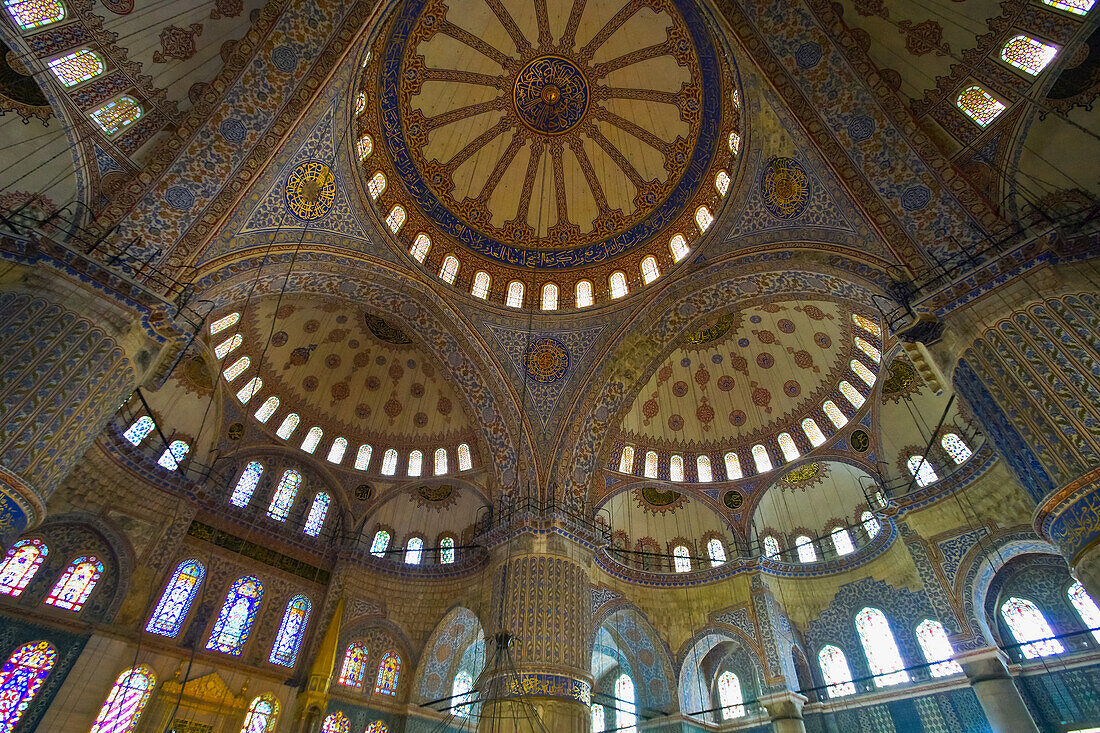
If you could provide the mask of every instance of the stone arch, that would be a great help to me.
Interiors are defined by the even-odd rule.
[[[486,663],[484,629],[476,613],[463,606],[457,606],[449,611],[436,626],[424,648],[414,680],[414,697],[421,704],[451,696],[451,688],[447,685],[461,669],[472,666],[467,670],[475,681]]]
[[[624,670],[630,674],[635,685],[638,710],[648,709],[672,711],[676,703],[674,693],[674,668],[669,650],[645,615],[640,610],[626,602],[612,602],[604,605],[593,620],[593,633],[588,647],[592,650],[591,669],[596,670],[597,649],[607,649],[616,660],[625,660]],[[598,690],[600,679],[595,679],[594,693]]]
[[[744,699],[750,702],[766,692],[764,671],[760,662],[761,652],[759,647],[738,630],[710,627],[699,632],[686,642],[676,657],[680,662],[677,687],[679,707],[683,715],[718,725],[720,716],[714,712],[702,713],[718,706],[715,687],[718,675],[725,670],[733,671],[740,679]]]

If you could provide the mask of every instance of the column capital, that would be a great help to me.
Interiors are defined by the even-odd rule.
[[[963,669],[968,679],[971,683],[994,679],[1008,678],[1010,675],[1008,670],[1009,660],[1003,651],[995,647],[984,647],[956,654],[954,659]]]
[[[1100,543],[1100,467],[1097,467],[1053,492],[1037,507],[1033,521],[1036,532],[1056,545],[1072,567],[1082,555]]]
[[[789,690],[785,690],[759,697],[757,701],[766,709],[770,720],[801,720],[803,707],[808,699],[805,695]]]

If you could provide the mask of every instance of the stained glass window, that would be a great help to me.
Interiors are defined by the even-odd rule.
[[[925,619],[916,627],[916,637],[925,659],[929,664],[929,670],[932,677],[941,677],[964,672],[961,666],[952,659],[954,652],[943,626],[937,621],[930,619]]]
[[[851,359],[850,364],[852,369],[869,387],[874,385],[876,378],[873,372],[857,359]]]
[[[707,206],[699,206],[695,213],[695,221],[701,233],[706,232],[715,219]]]
[[[204,566],[196,560],[184,560],[175,570],[156,607],[145,628],[147,632],[174,638],[179,632],[205,574]]]
[[[455,677],[452,686],[452,696],[456,705],[454,713],[456,717],[463,718],[468,718],[470,714],[470,705],[468,701],[472,687],[472,680],[470,674],[466,671],[462,669]]]
[[[0,593],[14,597],[18,597],[35,574],[48,554],[48,548],[38,537],[16,541],[7,552],[0,568]]]
[[[272,694],[267,693],[255,698],[250,706],[240,733],[273,733],[280,706]]]
[[[472,466],[472,458],[470,449],[468,445],[463,443],[458,446],[457,450],[459,462],[459,471],[471,470]]]
[[[357,151],[360,161],[363,161],[370,156],[373,150],[373,141],[369,134],[363,134],[357,142]]]
[[[877,535],[880,528],[879,522],[870,511],[865,511],[860,515],[860,520],[864,529],[869,537],[873,538]]]
[[[423,540],[418,537],[413,537],[408,540],[405,551],[404,558],[404,564],[419,565],[421,561],[423,553]]]
[[[684,480],[684,473],[683,460],[681,456],[675,454],[670,457],[669,475],[671,480],[681,482]]]
[[[269,657],[271,663],[289,667],[293,667],[305,632],[306,626],[311,609],[311,603],[305,595],[297,595],[290,600],[287,605]]]
[[[424,261],[431,247],[431,239],[426,233],[419,233],[413,243],[410,253],[413,258],[420,262]]]
[[[951,457],[954,462],[958,465],[963,463],[971,457],[972,452],[964,441],[956,433],[946,433],[941,438],[941,446]]]
[[[442,448],[438,448],[434,453],[433,466],[433,474],[437,476],[446,474],[448,470],[448,458],[446,449]]]
[[[89,733],[128,733],[136,727],[139,718],[147,703],[156,681],[153,672],[143,665],[124,671],[118,676]]]
[[[773,536],[769,535],[764,537],[763,544],[766,557],[775,559],[779,557],[780,553],[779,545],[777,539]]]
[[[358,450],[354,466],[357,470],[366,470],[369,465],[372,453],[372,446],[368,444],[362,444]]]
[[[635,687],[630,677],[626,674],[621,674],[617,679],[615,686],[615,696],[617,700],[615,716],[615,722],[618,733],[637,733],[636,722],[637,721],[635,695]]]
[[[97,583],[103,570],[103,564],[94,556],[87,556],[74,559],[64,571],[44,601],[47,604],[75,612],[79,612]]]
[[[876,363],[879,363],[881,359],[881,352],[871,344],[860,336],[855,336],[855,345]]]
[[[609,278],[609,290],[611,299],[616,299],[625,296],[628,292],[627,282],[625,273],[616,270]]]
[[[370,553],[376,557],[383,557],[388,549],[390,538],[389,532],[385,530],[380,530],[376,532],[371,544]]]
[[[854,408],[858,409],[864,404],[865,400],[864,396],[846,380],[842,380],[838,385],[838,389],[847,400]]]
[[[210,335],[214,335],[236,324],[240,319],[240,312],[234,312],[212,322],[209,328]]]
[[[1044,3],[1053,7],[1078,15],[1086,15],[1093,6],[1095,0],[1043,0]]]
[[[388,733],[388,728],[384,722],[380,720],[376,720],[367,727],[364,733]]]
[[[1067,591],[1068,597],[1080,616],[1085,625],[1090,629],[1095,640],[1100,643],[1100,610],[1080,582],[1075,581]]]
[[[278,397],[273,396],[268,398],[254,414],[255,419],[262,423],[266,423],[277,410],[279,406],[280,402]]]
[[[856,692],[852,677],[845,655],[837,646],[827,645],[820,650],[818,657],[819,666],[827,686],[828,697],[833,698],[851,695]]]
[[[143,416],[136,421],[123,433],[123,437],[134,446],[139,445],[155,426],[153,419],[149,416]]]
[[[260,377],[255,377],[250,380],[237,392],[236,397],[242,404],[246,404],[252,397],[262,389],[263,382]]]
[[[835,527],[830,534],[835,549],[838,555],[843,556],[854,552],[854,546],[849,532],[844,527]]]
[[[743,697],[739,677],[730,671],[725,671],[718,677],[717,687],[722,720],[727,720],[745,716],[746,710],[743,704]]]
[[[976,85],[969,87],[958,96],[956,103],[959,109],[981,127],[985,127],[1004,111],[1006,105],[994,97],[981,87]]]
[[[816,422],[813,418],[804,418],[801,424],[802,430],[813,447],[819,446],[825,442],[825,438]]]
[[[643,258],[640,265],[641,273],[644,284],[649,284],[656,280],[660,275],[660,270],[656,258],[650,255]]]
[[[558,296],[559,292],[558,287],[555,283],[545,283],[542,288],[541,305],[541,310],[557,310],[558,306]]]
[[[339,683],[346,686],[361,689],[365,673],[368,654],[365,646],[359,642],[350,642],[346,649],[340,673],[338,679]]]
[[[669,248],[674,261],[678,262],[688,255],[690,251],[689,247],[685,238],[682,234],[676,234],[669,240]]]
[[[676,545],[673,550],[674,569],[678,573],[690,572],[691,566],[690,554],[688,548],[683,545]]]
[[[190,447],[185,441],[179,440],[174,440],[169,445],[162,453],[158,460],[158,465],[169,470],[177,470],[180,462],[184,460],[189,452]]]
[[[449,284],[454,284],[459,268],[459,261],[454,256],[448,255],[443,260],[439,274],[440,279]]]
[[[312,504],[305,523],[304,532],[308,535],[315,537],[319,535],[325,520],[331,500],[330,495],[326,492],[318,492],[314,497]]]
[[[5,0],[5,6],[16,22],[22,30],[28,30],[62,20],[66,17],[65,6],[58,0]]]
[[[312,454],[316,449],[323,435],[323,431],[319,426],[314,426],[309,429],[306,436],[301,445],[301,449],[306,452]]]
[[[474,277],[471,290],[471,294],[475,297],[481,299],[487,299],[490,291],[491,283],[491,277],[486,271],[477,271]]]
[[[240,346],[243,342],[243,336],[240,334],[236,334],[225,340],[215,347],[214,352],[217,359],[221,359]]]
[[[440,541],[440,564],[453,564],[455,557],[455,538],[447,536],[449,537],[443,537]]]
[[[386,223],[391,232],[395,234],[399,232],[406,220],[406,213],[404,208],[400,205],[395,205],[388,214],[386,219]]]
[[[356,101],[355,112],[356,116],[360,115],[365,110],[366,106],[366,96],[364,92],[360,92],[356,97]]]
[[[0,668],[0,733],[11,733],[48,676],[56,660],[56,649],[46,641],[37,641],[25,644],[16,649]]]
[[[728,137],[728,143],[730,151],[735,155],[739,153],[741,142],[741,137],[739,133],[733,130]]]
[[[53,60],[49,62],[50,69],[65,87],[71,87],[95,77],[103,73],[106,67],[99,55],[88,49],[81,50]]]
[[[592,729],[593,733],[604,733],[606,728],[605,715],[605,707],[597,703],[591,703],[591,711]]]
[[[397,687],[401,663],[401,659],[396,653],[391,651],[383,655],[378,672],[374,691],[376,694],[395,695]]]
[[[922,456],[915,455],[908,458],[907,465],[909,471],[915,478],[918,485],[924,487],[936,482],[939,478],[937,473],[931,463]]]
[[[372,200],[377,200],[381,194],[385,191],[387,183],[385,175],[381,171],[377,171],[368,183],[368,192]]]
[[[506,304],[508,307],[519,308],[523,306],[524,292],[524,284],[518,281],[513,281],[508,284],[507,291]]]
[[[795,544],[798,557],[800,562],[805,563],[809,563],[816,562],[817,558],[816,549],[813,544],[811,538],[805,535],[801,535],[795,538]]]
[[[721,540],[717,538],[711,538],[707,544],[707,550],[712,566],[717,566],[726,562],[726,554],[724,546]]]
[[[338,465],[342,460],[347,447],[347,441],[344,437],[339,437],[334,440],[327,457],[327,461]]]
[[[856,629],[871,672],[875,675],[874,682],[877,687],[889,686],[909,681],[909,675],[904,670],[905,666],[885,615],[880,609],[865,607],[857,615],[855,621]]]
[[[267,516],[278,521],[285,521],[293,505],[302,480],[301,474],[293,469],[287,469],[282,475],[270,501],[267,511]]]
[[[830,400],[826,400],[822,405],[823,411],[836,428],[843,427],[847,422],[847,418],[840,409],[836,406],[834,402]]]
[[[594,304],[593,286],[591,281],[582,279],[575,284],[575,303],[577,308],[589,307]]]
[[[276,433],[279,438],[286,440],[288,440],[298,425],[300,420],[299,415],[295,413],[289,413],[284,419]]]
[[[645,457],[644,472],[644,476],[648,478],[657,478],[657,453],[654,451],[647,451]]]
[[[857,326],[880,338],[882,334],[880,327],[874,319],[857,314],[852,314],[852,320]]]
[[[696,458],[697,478],[698,482],[711,482],[713,478],[711,467],[710,458],[705,455],[701,455]]]
[[[1001,52],[1001,58],[1007,63],[1032,75],[1037,75],[1054,57],[1057,52],[1057,48],[1025,35],[1018,35],[1007,42]]]
[[[397,451],[391,448],[386,450],[384,454],[381,473],[385,475],[394,475],[396,472],[396,468],[398,456]]]
[[[327,716],[324,720],[322,727],[322,733],[349,733],[349,722],[342,712],[336,712]]]
[[[784,431],[777,436],[777,441],[786,461],[793,461],[799,457],[800,453],[791,435]]]
[[[408,476],[413,477],[418,477],[422,474],[423,453],[417,449],[410,452],[408,464]]]
[[[245,576],[236,580],[230,590],[212,630],[211,635],[206,645],[206,649],[222,652],[235,656],[240,656],[246,643],[263,594],[263,586],[255,576]]]
[[[752,453],[757,473],[763,473],[772,470],[773,466],[770,458],[765,447],[761,444],[753,445]]]
[[[729,451],[724,456],[724,461],[727,480],[734,480],[742,478],[743,474],[737,453],[733,451]]]
[[[620,458],[619,467],[619,471],[623,473],[632,473],[634,460],[634,448],[628,445],[623,448]]]
[[[257,461],[250,461],[243,471],[230,497],[230,503],[242,508],[247,506],[260,479],[264,469],[263,465]]]
[[[715,186],[720,196],[725,196],[730,185],[731,180],[729,174],[724,170],[719,170],[715,179]]]

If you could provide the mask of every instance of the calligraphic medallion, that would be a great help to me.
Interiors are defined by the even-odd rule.
[[[870,441],[868,433],[861,429],[857,429],[851,434],[850,443],[853,450],[862,453],[867,451],[870,446]]]
[[[513,105],[517,116],[524,125],[536,132],[548,135],[560,135],[574,128],[583,118],[588,107],[589,97],[588,82],[581,70],[567,59],[556,56],[542,56],[531,61],[519,72],[513,85]]]
[[[524,368],[530,378],[537,382],[546,383],[552,383],[562,378],[568,369],[569,361],[568,353],[562,344],[552,338],[538,338],[531,341],[525,351],[524,358]]]
[[[297,218],[308,221],[320,218],[329,212],[335,200],[336,188],[335,177],[327,165],[315,160],[308,160],[295,167],[288,177],[285,189],[287,206]]]
[[[770,213],[780,219],[792,219],[801,215],[805,208],[809,197],[809,179],[801,165],[794,158],[776,157],[768,164],[762,176],[760,185],[766,207]]]

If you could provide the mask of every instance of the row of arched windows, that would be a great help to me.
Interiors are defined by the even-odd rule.
[[[823,538],[815,540],[807,535],[799,535],[794,538],[793,543],[799,563],[812,563],[820,560],[818,549],[821,543],[827,541]],[[838,556],[844,556],[855,552],[855,546],[849,528],[837,526],[828,531],[826,536]],[[860,517],[860,524],[868,539],[874,539],[880,530],[880,523],[870,511],[864,510]],[[768,559],[780,559],[782,551],[778,540],[773,534],[767,534],[761,540],[762,552]]]
[[[337,680],[339,684],[356,689],[363,689],[368,662],[368,649],[362,641],[352,641],[346,648]],[[401,665],[400,655],[391,649],[383,654],[379,663],[374,682],[374,694],[392,696],[396,694]]]
[[[1065,651],[1063,644],[1057,639],[1050,625],[1042,612],[1033,601],[1013,595],[1001,604],[1000,611],[1002,618],[1019,647],[1020,654],[1027,659],[1060,654]],[[1074,582],[1065,592],[1086,627],[1092,634],[1095,640],[1100,644],[1100,609],[1080,582]]]
[[[398,552],[402,558],[403,563],[409,565],[419,565],[423,563],[425,551],[424,540],[421,536],[412,535],[407,541],[403,551]],[[391,535],[389,531],[384,529],[378,529],[372,539],[370,550],[370,554],[378,558],[384,558],[390,551]],[[444,535],[439,539],[438,556],[438,564],[454,564],[456,543],[454,536]]]
[[[327,716],[322,723],[321,733],[350,733],[350,721],[344,713],[337,711]],[[382,720],[377,720],[368,725],[365,729],[364,733],[388,733],[388,727]]]
[[[294,469],[286,469],[282,474],[270,499],[266,513],[268,517],[280,522],[286,521],[294,505],[302,480],[302,474]],[[230,503],[243,509],[248,506],[264,472],[265,468],[261,462],[253,460],[247,463],[239,477],[229,498]],[[319,535],[324,524],[332,498],[326,491],[320,491],[314,494],[303,529],[306,534],[315,537]]]
[[[628,674],[623,673],[616,680],[614,687],[614,699],[612,705],[606,706],[595,702],[591,704],[592,718],[592,733],[602,733],[606,731],[614,731],[618,733],[637,733],[637,707],[634,683]]]
[[[910,456],[907,460],[906,466],[918,485],[924,487],[936,482],[940,478],[932,459],[918,454]],[[960,465],[972,456],[972,452],[965,440],[955,433],[951,432],[943,435],[940,440],[940,444],[944,451],[956,465]]]
[[[185,460],[190,451],[190,446],[186,441],[177,439],[170,442],[161,454],[157,461],[158,466],[171,471],[176,471]],[[155,421],[149,416],[143,416],[137,420],[123,433],[123,437],[132,445],[139,446],[155,428]]]
[[[44,600],[45,604],[74,612],[80,612],[98,582],[104,569],[101,561],[93,555],[83,555],[72,559],[63,571]],[[28,584],[35,576],[49,552],[48,546],[37,537],[18,541],[8,550],[0,567],[0,594],[16,597],[20,596]]]

